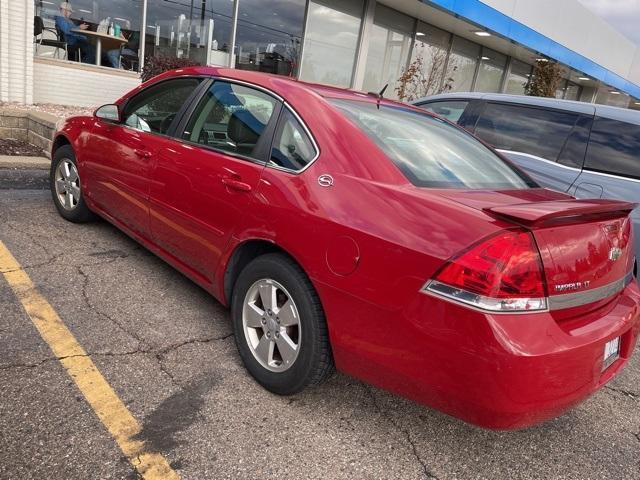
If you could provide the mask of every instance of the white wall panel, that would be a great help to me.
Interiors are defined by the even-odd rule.
[[[640,77],[632,69],[633,60],[639,47],[594,13],[575,0],[481,0],[487,5],[513,18],[526,26],[595,62],[605,68],[640,85]]]
[[[0,0],[0,101],[16,102],[29,104],[33,101],[32,89],[33,67],[33,25],[34,5],[33,1]]]
[[[77,106],[96,107],[104,104],[111,103],[133,88],[140,84],[140,79],[136,76],[105,70],[68,63],[37,59],[34,65],[34,103],[47,103]]]

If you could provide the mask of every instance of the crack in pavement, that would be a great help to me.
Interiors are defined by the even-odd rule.
[[[418,452],[417,447],[413,440],[409,431],[403,428],[394,420],[390,414],[383,410],[379,404],[371,387],[367,385],[363,385],[363,387],[371,399],[374,407],[396,430],[404,435],[411,447],[413,455],[422,467],[424,474],[426,480],[438,480],[438,478],[430,469],[425,461],[420,456]]]
[[[4,224],[12,230],[16,231],[29,238],[32,243],[42,249],[45,254],[50,257],[54,255],[49,251],[49,248],[42,243],[37,239],[38,235],[32,232],[28,232],[18,227],[16,222],[8,220]],[[32,230],[36,231],[39,229],[35,228]]]
[[[26,271],[30,269],[41,268],[39,267],[49,266],[56,262],[58,259],[64,256],[64,253],[57,253],[52,256],[47,261],[40,262],[33,264],[22,266],[19,268],[6,270],[0,269],[0,274],[4,274],[19,271]]]
[[[83,357],[98,357],[102,356],[111,357],[117,357],[141,354],[152,354],[155,356],[163,356],[167,353],[178,349],[186,345],[193,344],[205,344],[217,341],[226,340],[234,334],[231,334],[203,339],[193,339],[170,345],[159,350],[145,349],[137,349],[125,352],[93,352],[82,355],[73,355],[58,357],[55,356],[46,358],[34,363],[10,364],[0,366],[0,370],[7,370],[15,368],[35,368],[43,365],[49,362],[56,361],[60,361],[68,358]],[[168,374],[172,379],[172,375]]]
[[[129,330],[119,321],[108,314],[98,309],[92,302],[87,292],[89,281],[89,274],[82,269],[87,267],[85,265],[77,265],[77,272],[83,277],[83,282],[81,291],[84,302],[89,309],[114,324],[123,332],[135,340],[138,344],[138,348],[143,345],[149,348],[148,344],[138,336],[138,334]],[[109,259],[111,260],[103,263],[104,264],[115,262],[118,259]]]
[[[225,340],[233,336],[233,332],[219,337],[215,337],[203,339],[192,339],[177,343],[161,349],[153,354],[157,361],[161,371],[168,377],[173,385],[183,391],[186,387],[174,377],[164,365],[164,362],[167,352],[174,351],[184,346],[197,343],[200,344],[206,344],[215,341]]]
[[[633,392],[623,389],[615,387],[613,387],[609,385],[605,385],[604,387],[605,389],[619,393],[629,397],[634,400],[636,400],[640,397],[637,393]]]

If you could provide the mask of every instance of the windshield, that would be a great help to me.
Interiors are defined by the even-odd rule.
[[[471,135],[451,125],[439,118],[398,106],[380,105],[379,110],[375,103],[335,99],[329,99],[331,103],[337,107],[375,142],[400,169],[412,184],[420,187],[482,189],[520,189],[536,187],[534,182],[504,161]]]

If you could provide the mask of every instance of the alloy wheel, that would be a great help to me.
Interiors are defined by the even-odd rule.
[[[60,160],[55,171],[55,189],[57,198],[60,205],[66,210],[70,211],[76,208],[80,200],[81,191],[80,188],[80,178],[75,164],[69,158],[64,158]]]
[[[283,372],[292,367],[299,353],[301,341],[301,327],[298,309],[293,299],[284,287],[279,283],[271,279],[262,279],[257,281],[249,288],[243,302],[242,319],[246,341],[254,357],[266,369],[273,372]]]

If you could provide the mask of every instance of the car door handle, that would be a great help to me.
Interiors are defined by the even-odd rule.
[[[229,188],[240,191],[247,192],[251,191],[252,189],[251,185],[235,179],[227,177],[222,177],[222,183]]]
[[[146,150],[140,149],[134,149],[134,153],[138,156],[142,158],[148,159],[149,158],[152,156],[152,153]]]

